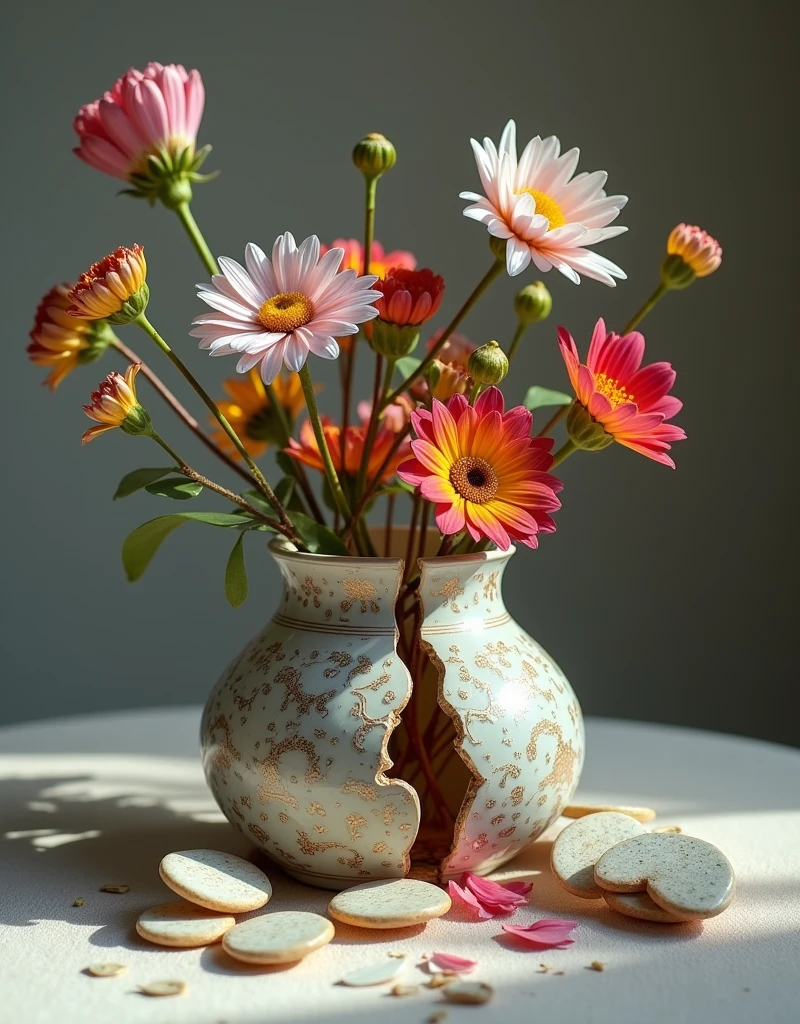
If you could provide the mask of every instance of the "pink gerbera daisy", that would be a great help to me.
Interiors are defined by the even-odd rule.
[[[675,468],[674,462],[666,453],[671,447],[670,442],[686,439],[684,429],[668,422],[682,407],[682,402],[669,394],[677,375],[670,363],[662,362],[641,366],[646,345],[643,335],[635,331],[623,336],[607,332],[603,319],[599,319],[594,329],[585,365],[581,363],[574,340],[564,328],[558,327],[559,344],[578,402],[613,440],[671,468]]]
[[[397,476],[420,489],[421,496],[434,503],[437,525],[445,536],[466,530],[475,541],[487,538],[506,551],[514,540],[536,548],[538,532],[553,532],[556,526],[550,514],[561,507],[556,494],[563,485],[547,472],[552,466],[551,438],[531,438],[532,414],[521,405],[505,413],[502,392],[490,386],[471,407],[463,395],[454,395],[446,405],[434,398],[430,412],[422,408],[410,414],[418,438],[410,443],[415,457],[400,465]]]
[[[377,279],[374,275],[358,276],[354,270],[339,271],[344,251],[335,247],[321,256],[318,236],[309,236],[298,248],[290,232],[277,237],[270,260],[256,244],[248,243],[245,253],[245,266],[225,257],[218,259],[223,274],[213,276],[210,284],[197,284],[199,297],[215,310],[195,317],[190,335],[200,338],[200,348],[210,349],[211,355],[240,354],[236,370],[245,374],[258,363],[263,381],[270,385],[284,363],[289,370],[300,371],[310,352],[332,360],[340,354],[336,337],[357,334],[359,324],[377,317],[377,310],[371,303],[381,294],[371,289]]]
[[[628,228],[609,226],[627,202],[625,195],[607,196],[604,190],[607,174],[602,171],[574,175],[580,153],[576,147],[560,156],[560,141],[554,136],[542,140],[538,135],[528,143],[518,160],[515,122],[510,120],[503,132],[498,149],[488,137],[482,145],[472,138],[471,142],[485,195],[463,191],[459,197],[472,201],[463,214],[484,224],[490,235],[506,241],[506,265],[510,277],[523,272],[532,261],[541,273],[555,268],[576,284],[580,282],[580,273],[614,287],[614,278],[625,279],[626,275],[617,265],[586,248],[625,232]]]

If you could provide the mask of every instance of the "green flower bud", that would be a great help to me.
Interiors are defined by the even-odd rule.
[[[503,380],[509,370],[509,359],[494,339],[477,348],[470,356],[468,362],[468,372],[474,383],[484,386],[497,385]]]
[[[670,254],[665,257],[661,267],[661,281],[669,290],[679,290],[687,287],[693,283],[697,276],[695,271],[679,254]]]
[[[164,179],[158,189],[158,198],[167,209],[175,210],[182,205],[191,202],[193,193],[189,175],[181,173]]]
[[[538,281],[522,288],[514,298],[514,310],[520,322],[526,327],[543,320],[549,316],[552,309],[552,298],[546,286],[542,282]]]
[[[107,324],[115,325],[124,325],[135,321],[145,310],[148,304],[149,298],[149,287],[145,281],[138,291],[133,294],[128,300],[124,302],[120,310],[106,317]]]
[[[87,323],[89,328],[85,336],[86,347],[79,351],[77,358],[78,364],[88,364],[100,358],[114,339],[115,336],[107,321],[100,320]]]
[[[374,351],[391,359],[398,359],[408,355],[415,349],[420,337],[420,325],[400,325],[387,322],[377,318],[369,323],[368,328],[371,332],[370,344]]]
[[[577,447],[587,451],[600,451],[612,443],[614,439],[590,414],[587,408],[579,402],[575,402],[569,413],[566,426],[569,438]]]
[[[395,148],[385,136],[379,133],[370,133],[357,143],[352,152],[352,158],[355,165],[368,180],[376,179],[394,166],[397,156]]]
[[[137,404],[131,410],[120,424],[120,429],[126,433],[134,436],[139,435],[149,435],[152,430],[152,423],[150,415],[144,407]]]

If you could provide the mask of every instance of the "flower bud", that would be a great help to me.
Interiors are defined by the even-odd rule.
[[[538,281],[522,288],[514,298],[514,309],[520,323],[527,327],[548,317],[552,308],[552,298],[547,288],[542,282]]]
[[[369,181],[379,178],[385,172],[391,169],[396,161],[396,150],[390,141],[383,135],[379,133],[370,133],[357,143],[352,152],[352,158],[355,165]]]
[[[419,325],[400,325],[377,318],[369,323],[369,336],[370,344],[374,351],[391,359],[396,360],[410,354],[415,348],[418,342],[420,334]]]
[[[134,380],[142,364],[134,363],[128,366],[124,376],[113,370],[92,394],[90,404],[83,407],[87,416],[98,424],[85,432],[82,438],[84,444],[101,434],[111,429],[118,428],[131,435],[149,435],[152,429],[150,416],[138,401]]]
[[[667,241],[667,255],[662,265],[661,272],[662,283],[669,289],[681,289],[687,287],[698,277],[705,277],[715,272],[722,263],[722,249],[719,243],[710,235],[699,227],[681,223],[672,230]]]
[[[134,436],[151,433],[152,423],[150,415],[144,407],[137,404],[127,415],[123,421],[119,424],[121,430],[126,433]]]
[[[131,249],[120,247],[102,260],[92,265],[88,271],[80,276],[79,280],[69,293],[69,315],[84,320],[106,320],[109,324],[118,325],[130,323],[142,314],[146,308],[149,297],[149,289],[146,282],[146,264],[143,248],[135,243]]]
[[[474,383],[484,386],[497,385],[505,378],[509,368],[509,359],[494,339],[477,348],[470,356],[467,368],[470,376]]]
[[[576,401],[573,405],[568,415],[566,427],[569,438],[578,448],[589,451],[600,451],[612,443],[614,439],[612,435],[607,433],[602,425],[593,418],[586,407]]]
[[[429,368],[426,376],[429,392],[432,397],[444,402],[456,394],[464,394],[467,390],[469,383],[469,376],[465,368],[459,364],[449,364],[435,358]]]

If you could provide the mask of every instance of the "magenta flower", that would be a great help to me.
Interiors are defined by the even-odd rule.
[[[138,188],[153,174],[148,158],[154,157],[162,160],[165,155],[175,165],[163,170],[195,173],[206,152],[196,153],[196,138],[203,112],[205,96],[202,78],[197,70],[188,71],[180,65],[152,62],[142,71],[131,68],[101,98],[81,107],[73,123],[80,142],[73,152],[86,163],[107,174],[130,182]]]
[[[570,932],[577,926],[577,922],[557,919],[543,919],[527,926],[502,925],[503,931],[538,948],[565,948],[573,944],[575,940],[568,937]]]
[[[467,871],[462,878],[463,887],[450,880],[448,888],[450,896],[477,912],[477,916],[482,919],[489,919],[499,914],[510,914],[520,907],[527,904],[527,894],[532,890],[532,884],[516,881],[503,885]]]

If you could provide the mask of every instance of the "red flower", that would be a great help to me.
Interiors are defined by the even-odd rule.
[[[382,293],[382,297],[375,302],[379,317],[385,322],[400,326],[417,326],[432,318],[440,307],[445,286],[443,278],[433,273],[430,269],[412,270],[400,268],[392,268],[387,273],[386,277],[375,283],[374,288]]]

